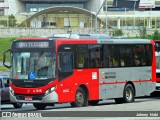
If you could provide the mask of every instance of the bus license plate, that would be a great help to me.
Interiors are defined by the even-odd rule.
[[[25,100],[31,101],[32,99],[32,97],[30,96],[25,96]]]

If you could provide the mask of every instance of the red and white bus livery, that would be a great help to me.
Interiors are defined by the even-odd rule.
[[[121,103],[126,102],[126,103],[133,102],[135,96],[144,96],[149,95],[155,90],[156,78],[156,66],[154,42],[152,40],[134,39],[69,39],[63,38],[59,39],[37,38],[25,38],[13,41],[12,45],[11,50],[4,52],[4,65],[11,68],[10,75],[10,100],[13,102],[32,103],[38,109],[45,109],[46,105],[51,105],[55,103],[61,103],[70,102],[72,106],[81,107],[79,106],[96,105],[100,100],[113,98],[117,103]],[[7,52],[11,52],[11,66],[7,66],[5,63],[5,57]]]

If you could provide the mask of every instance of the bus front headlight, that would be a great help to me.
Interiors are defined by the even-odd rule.
[[[55,85],[54,87],[50,88],[47,90],[46,89],[45,96],[49,94],[54,91],[55,91],[56,87]]]
[[[14,91],[10,86],[9,88],[10,92],[13,96],[14,95]]]

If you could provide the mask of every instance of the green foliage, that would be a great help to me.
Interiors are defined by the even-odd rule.
[[[9,69],[4,66],[0,66],[0,71],[9,71]]]
[[[122,36],[123,35],[123,31],[121,29],[117,29],[113,32],[113,36]]]
[[[142,27],[139,29],[140,35],[141,38],[146,38],[147,34],[147,32],[146,27]]]
[[[18,24],[16,24],[17,21],[14,15],[10,14],[12,15],[9,15],[8,20],[9,18],[9,27],[14,27]]]
[[[157,29],[156,31],[155,29],[153,36],[153,40],[160,40],[160,34]]]
[[[0,25],[3,25],[5,28],[7,25],[7,21],[5,20],[0,20]]]
[[[10,38],[0,38],[0,61],[3,61],[3,52],[11,48],[11,45],[12,41],[16,39],[17,38],[14,37]],[[9,61],[9,58],[7,58],[6,61]]]

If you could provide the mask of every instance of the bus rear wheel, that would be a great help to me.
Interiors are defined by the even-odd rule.
[[[77,92],[76,90],[75,102],[72,102],[71,105],[73,107],[83,107],[88,105],[88,101],[87,97],[88,99],[86,91],[80,87],[81,88],[78,88]]]
[[[132,85],[131,84],[127,84],[124,89],[123,97],[123,101],[126,103],[129,103],[134,102],[134,89]]]
[[[48,104],[42,103],[33,103],[33,105],[36,109],[41,110],[45,109],[47,105]]]

